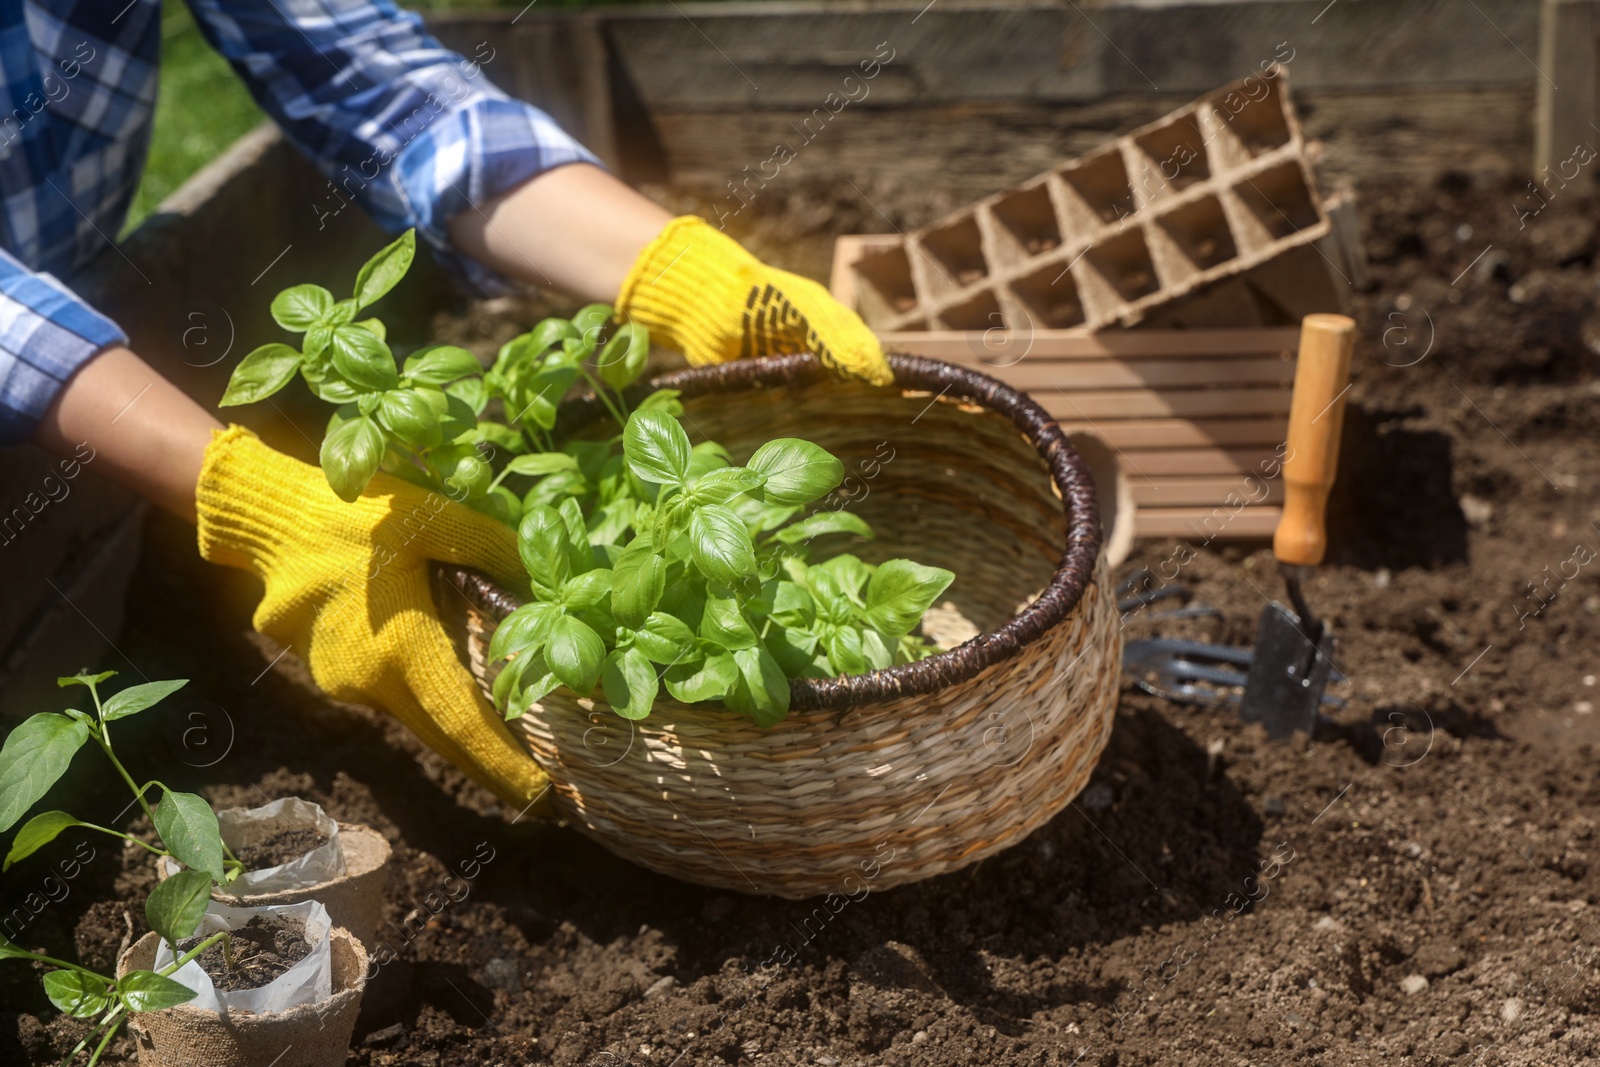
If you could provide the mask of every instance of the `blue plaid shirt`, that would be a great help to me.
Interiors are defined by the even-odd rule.
[[[452,216],[559,165],[597,159],[557,127],[548,115],[497,90],[476,65],[446,49],[423,29],[421,19],[386,0],[188,0],[203,33],[245,81],[256,100],[341,191],[393,232],[414,226],[445,262],[478,288],[492,291],[504,285],[492,272],[450,250],[445,226]],[[0,445],[27,440],[65,381],[100,349],[127,339],[120,329],[58,282],[102,251],[121,227],[147,152],[157,87],[160,29],[159,0],[0,0]]]

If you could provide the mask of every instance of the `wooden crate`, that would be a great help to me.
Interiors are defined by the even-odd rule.
[[[1293,326],[1226,329],[1091,331],[1081,330],[884,332],[880,336],[886,348],[970,366],[1028,391],[1066,430],[1093,432],[1116,450],[1132,486],[1135,537],[1175,537],[1194,542],[1270,538],[1281,510],[1278,465],[1286,433],[1299,329]],[[836,243],[830,288],[849,307],[856,302],[854,262],[875,249],[901,241],[897,235],[842,236]]]

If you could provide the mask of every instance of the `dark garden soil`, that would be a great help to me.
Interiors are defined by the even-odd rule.
[[[120,648],[147,676],[195,679],[166,715],[129,721],[128,762],[232,806],[297,794],[385,833],[396,851],[382,966],[367,992],[351,1062],[356,1064],[1137,1064],[1583,1064],[1600,1054],[1600,837],[1596,836],[1600,677],[1600,381],[1596,201],[1570,187],[1519,228],[1518,193],[1503,163],[1424,185],[1370,184],[1361,188],[1376,288],[1358,298],[1362,327],[1328,562],[1307,593],[1339,631],[1348,705],[1318,740],[1271,745],[1227,710],[1194,710],[1128,690],[1089,791],[1024,843],[965,871],[851,902],[808,941],[796,932],[815,906],[702,889],[643,872],[566,829],[509,822],[490,799],[382,716],[322,700],[297,660],[249,631],[254,582],[197,560],[191,530],[153,517]],[[155,880],[143,855],[93,839],[94,856],[62,882],[74,838],[8,874],[7,886],[60,885],[18,939],[103,962],[144,925],[137,906],[88,903],[111,893],[137,899]],[[1142,545],[1131,563],[1162,567],[1224,614],[1188,632],[1248,644],[1265,595],[1282,596],[1266,547]],[[855,195],[769,192],[746,237],[774,261],[823,277],[833,234],[885,226]],[[63,1053],[81,1027],[51,1010],[24,965],[0,966],[0,1061],[44,1063]],[[539,313],[531,304],[477,304],[450,332],[485,351]],[[901,228],[927,220],[940,206],[864,186]],[[787,940],[798,958],[757,978],[745,972]],[[1128,635],[1182,631],[1136,618]],[[126,802],[106,783],[105,819]]]
[[[316,829],[302,827],[286,829],[254,843],[234,849],[235,856],[243,863],[246,871],[264,870],[290,862],[326,844],[330,838]]]
[[[307,956],[313,947],[306,940],[305,925],[301,920],[256,915],[230,933],[230,943],[216,942],[194,960],[207,972],[217,990],[227,992],[260,988],[274,981]],[[176,947],[183,953],[190,952],[206,939],[203,935],[179,941]]]

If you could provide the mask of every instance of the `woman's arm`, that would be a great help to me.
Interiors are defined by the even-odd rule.
[[[195,487],[207,443],[222,424],[124,345],[110,346],[83,366],[62,388],[46,412],[35,435],[36,442],[53,453],[70,456],[85,441],[96,451],[96,467],[166,510],[192,523],[196,520]]]

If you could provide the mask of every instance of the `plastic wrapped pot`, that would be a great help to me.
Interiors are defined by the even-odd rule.
[[[345,1062],[366,981],[368,962],[366,951],[346,929],[336,927],[326,933],[332,991],[325,999],[279,1011],[207,1010],[187,1004],[132,1016],[128,1024],[141,1067],[337,1067]],[[117,974],[154,967],[161,938],[152,931],[130,946],[118,960]]]
[[[661,696],[647,719],[629,723],[596,699],[558,689],[508,725],[553,782],[555,813],[624,858],[693,883],[791,898],[879,889],[958,869],[1015,843],[1058,813],[1086,784],[1111,728],[1119,684],[1121,637],[1101,545],[1095,489],[1087,464],[1045,412],[1024,395],[988,376],[922,357],[890,356],[897,384],[882,388],[838,381],[811,356],[784,356],[686,370],[656,379],[650,387],[682,390],[688,428],[727,447],[739,463],[773,437],[803,437],[833,452],[846,466],[841,505],[871,523],[878,538],[850,549],[870,563],[901,556],[955,572],[955,582],[925,618],[923,630],[947,651],[921,661],[855,676],[791,680],[791,713],[770,730],[714,704],[685,705]],[[484,656],[493,627],[519,603],[479,573],[441,566],[437,601],[467,664],[487,693],[495,672]],[[605,433],[598,403],[581,399],[564,410],[561,430]]]
[[[382,919],[391,850],[384,836],[361,824],[332,822],[317,805],[297,798],[287,798],[256,809],[231,809],[218,813],[223,835],[231,847],[255,842],[281,830],[307,828],[333,831],[341,862],[305,865],[305,870],[322,873],[296,879],[279,873],[265,882],[266,891],[253,890],[229,893],[218,887],[211,896],[214,900],[234,907],[265,907],[315,900],[324,904],[334,924],[345,928],[366,946],[374,943]],[[170,860],[158,861],[158,871],[163,880],[175,870]],[[239,881],[229,888],[240,889]]]

